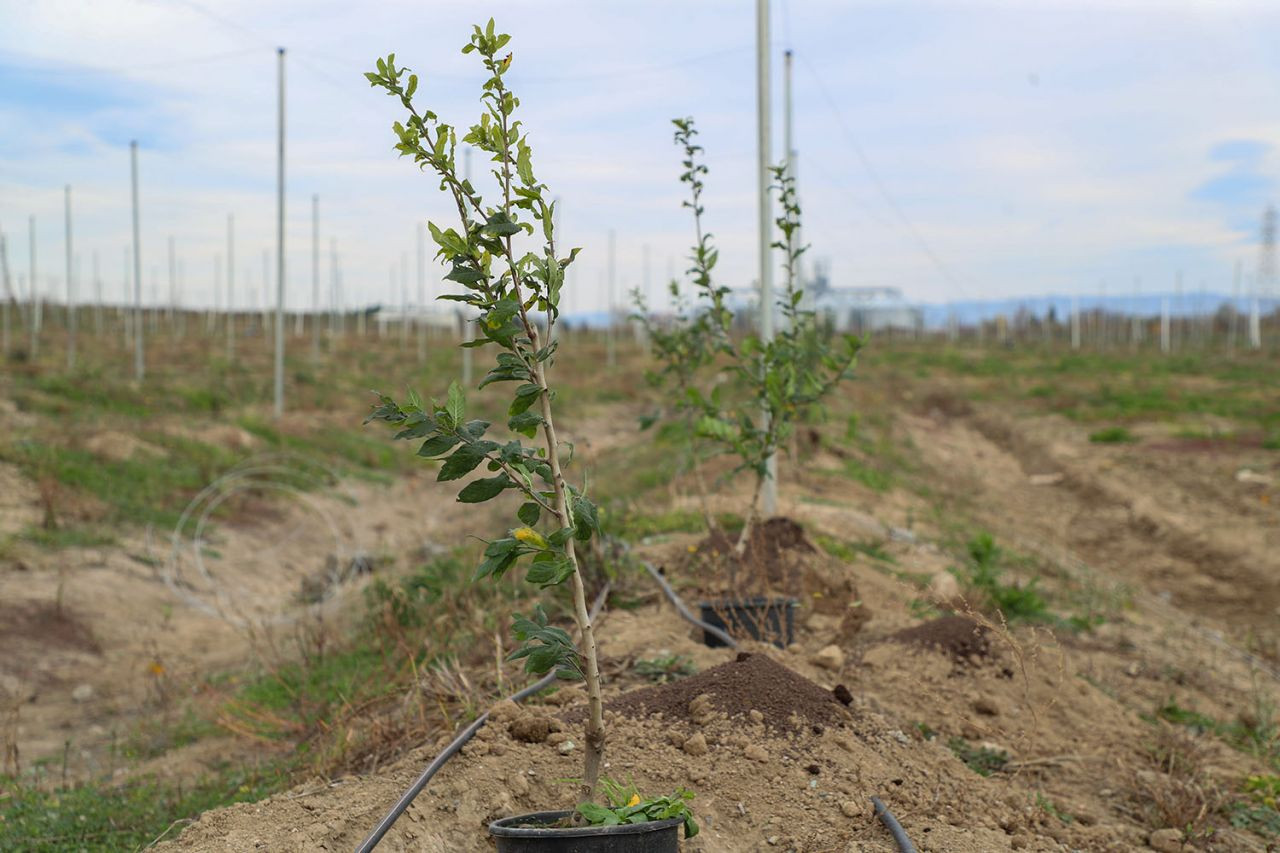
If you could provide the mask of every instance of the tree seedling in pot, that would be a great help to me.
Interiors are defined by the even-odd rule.
[[[463,54],[477,53],[489,76],[483,85],[480,121],[461,134],[430,110],[418,111],[413,101],[420,79],[388,55],[366,79],[399,101],[408,117],[393,124],[399,153],[439,178],[441,190],[453,199],[460,227],[428,226],[440,260],[449,270],[445,278],[460,285],[463,292],[439,297],[467,304],[476,313],[474,338],[461,346],[496,349],[496,360],[477,387],[506,382],[515,385],[507,411],[507,440],[491,438],[489,421],[468,418],[464,390],[452,382],[443,401],[425,403],[412,392],[403,404],[383,394],[369,417],[395,426],[397,439],[421,441],[417,455],[442,461],[437,480],[460,480],[483,466],[489,475],[468,480],[457,495],[462,503],[482,503],[510,494],[518,495],[517,525],[487,543],[475,578],[498,578],[522,564],[528,582],[545,589],[569,585],[581,648],[538,607],[528,616],[514,615],[513,631],[519,644],[510,659],[523,660],[527,673],[584,680],[588,697],[580,819],[607,821],[594,802],[606,740],[596,642],[577,547],[599,533],[598,511],[584,489],[572,485],[565,474],[573,453],[558,440],[554,415],[556,392],[549,379],[559,350],[555,334],[566,270],[580,250],[557,253],[554,210],[547,186],[535,177],[528,135],[514,115],[521,103],[504,82],[513,56],[502,52],[511,37],[495,32],[493,21],[475,28]],[[459,174],[456,154],[459,141],[487,154],[498,191],[497,203],[487,203],[477,186]],[[633,823],[654,804],[672,805],[665,797],[625,806]]]

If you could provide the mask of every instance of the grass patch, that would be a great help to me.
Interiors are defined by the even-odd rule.
[[[1132,443],[1138,441],[1128,429],[1122,426],[1114,426],[1098,430],[1089,434],[1089,441],[1095,443],[1111,444],[1122,443]]]
[[[7,795],[0,799],[0,849],[36,853],[73,850],[92,853],[139,849],[163,835],[171,839],[180,829],[175,822],[192,819],[207,810],[240,802],[257,801],[287,786],[288,778],[279,768],[268,767],[259,769],[229,769],[214,777],[207,777],[194,785],[180,786],[155,780],[146,780],[121,786],[98,782],[60,790],[47,790],[11,777],[0,777],[0,787]]]
[[[1036,588],[1038,580],[1034,579],[1025,584],[1003,581],[1003,551],[997,546],[993,537],[987,533],[981,533],[970,540],[967,546],[967,564],[962,569],[952,569],[959,579],[975,596],[970,596],[984,601],[989,607],[1000,611],[1008,622],[1025,621],[1046,621],[1049,617],[1047,602]]]
[[[953,737],[948,740],[947,745],[959,760],[980,776],[987,777],[1003,769],[1012,758],[1009,754],[1001,750],[996,750],[983,746],[976,746],[959,737]]]
[[[844,562],[853,562],[859,554],[864,555],[876,561],[896,565],[896,559],[884,549],[884,542],[863,542],[844,540],[823,534],[815,534],[812,539],[820,548],[830,555]]]

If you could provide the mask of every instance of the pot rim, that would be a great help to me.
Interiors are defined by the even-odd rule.
[[[702,608],[731,607],[744,608],[775,607],[792,609],[798,607],[800,599],[793,597],[774,597],[755,596],[755,597],[738,599],[724,598],[700,601],[698,605]]]
[[[661,831],[679,826],[684,822],[680,817],[643,823],[608,826],[594,825],[579,827],[526,827],[510,825],[516,823],[549,823],[566,817],[574,813],[569,810],[537,812],[511,816],[492,821],[488,826],[489,834],[496,837],[517,838],[574,838],[639,834]]]

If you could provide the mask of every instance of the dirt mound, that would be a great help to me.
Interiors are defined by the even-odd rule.
[[[660,715],[668,721],[693,721],[707,713],[707,700],[698,699],[704,694],[709,697],[709,706],[731,717],[745,717],[757,711],[766,725],[779,731],[796,730],[815,725],[821,726],[838,724],[847,718],[846,712],[830,692],[762,654],[740,653],[735,660],[711,668],[695,676],[658,686],[629,692],[606,703],[606,708],[632,719]]]
[[[739,587],[731,592],[739,594],[748,589],[764,592],[769,589],[793,594],[799,587],[804,556],[814,554],[817,550],[807,537],[802,526],[791,518],[779,516],[762,521],[754,526],[741,557],[733,556],[738,539],[722,530],[715,530],[694,547],[693,554],[701,562],[714,568],[725,565],[732,561],[731,584]]]
[[[958,661],[967,661],[975,658],[986,658],[992,653],[988,629],[967,616],[959,615],[948,615],[892,634],[888,639],[899,643],[939,649]]]

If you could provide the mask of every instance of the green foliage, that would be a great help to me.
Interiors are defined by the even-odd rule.
[[[781,211],[775,222],[782,237],[774,246],[784,252],[785,283],[777,302],[783,322],[772,339],[735,334],[735,317],[726,304],[729,289],[716,284],[712,275],[719,257],[710,234],[703,229],[703,179],[709,170],[701,161],[702,147],[695,142],[697,132],[692,119],[676,119],[674,139],[683,152],[681,181],[688,186],[690,197],[682,204],[693,213],[695,236],[689,272],[693,297],[686,297],[677,281],[670,285],[677,309],[674,324],[662,329],[643,315],[661,368],[653,374],[653,382],[673,388],[668,400],[694,428],[696,436],[719,452],[738,457],[737,471],[752,471],[757,483],[742,534],[744,542],[752,526],[761,488],[769,475],[768,460],[786,446],[796,420],[850,375],[861,342],[846,335],[835,348],[821,331],[813,313],[803,308],[803,292],[797,281],[797,262],[806,249],[796,243],[801,218],[792,177],[784,166],[773,168]]]
[[[0,798],[0,849],[38,853],[72,850],[93,853],[143,848],[173,828],[175,822],[192,818],[207,810],[234,803],[257,801],[285,786],[287,777],[273,767],[260,770],[230,770],[187,787],[150,779],[119,785],[106,780],[58,790],[49,790],[12,777],[0,776],[0,788],[6,795]]]
[[[697,670],[692,660],[682,655],[670,654],[649,659],[639,659],[635,661],[634,666],[636,673],[652,681],[663,683],[675,680],[695,674]]]
[[[445,278],[460,285],[464,292],[440,297],[463,303],[477,312],[475,339],[463,346],[495,346],[500,352],[478,387],[514,382],[506,425],[513,438],[500,442],[488,437],[490,422],[467,418],[465,393],[459,383],[451,383],[445,400],[424,405],[413,393],[403,405],[383,394],[368,420],[381,420],[397,428],[395,439],[422,441],[416,455],[442,461],[437,480],[460,480],[482,466],[492,475],[469,480],[457,493],[460,503],[483,503],[510,491],[520,494],[519,527],[488,543],[475,576],[500,578],[523,558],[529,557],[526,580],[540,587],[558,586],[575,575],[577,567],[573,544],[600,532],[595,503],[564,480],[550,412],[555,395],[546,378],[559,344],[553,336],[565,272],[578,250],[557,258],[554,229],[554,206],[546,186],[535,179],[528,136],[513,116],[520,102],[504,83],[513,55],[499,53],[511,37],[495,32],[492,19],[485,28],[476,26],[463,54],[477,53],[489,75],[480,97],[484,112],[460,140],[488,154],[501,201],[490,206],[469,179],[459,175],[456,157],[458,131],[429,110],[419,112],[413,102],[419,78],[389,56],[365,77],[400,102],[408,117],[394,125],[397,151],[440,178],[440,186],[455,202],[461,229],[428,223],[440,260],[450,269]],[[547,624],[540,609],[529,619],[517,616],[515,632],[523,644],[511,657],[524,660],[529,672],[583,673],[568,634]],[[533,251],[521,251],[515,240],[538,233],[538,244]],[[520,440],[541,434],[543,446],[527,447]],[[546,531],[534,529],[541,519]]]
[[[957,757],[972,770],[982,776],[988,777],[1004,768],[1011,758],[1009,754],[1001,750],[994,750],[987,747],[973,745],[961,737],[953,737],[948,740],[947,745]]]
[[[1089,436],[1089,440],[1094,443],[1132,443],[1138,441],[1127,428],[1120,426],[1109,427],[1093,432]]]
[[[608,826],[645,823],[678,818],[683,821],[684,837],[688,839],[696,836],[699,830],[688,804],[694,797],[693,793],[681,787],[669,796],[642,798],[632,783],[625,785],[606,778],[601,780],[601,786],[606,795],[608,805],[601,805],[591,802],[580,803],[576,810],[588,824]]]
[[[1025,585],[1015,582],[1007,583],[1002,580],[1003,570],[1001,564],[1004,554],[990,534],[985,532],[977,535],[967,544],[968,562],[964,569],[953,571],[972,591],[982,596],[990,606],[1000,611],[1008,621],[1042,621],[1049,617],[1047,603],[1037,590],[1035,578]]]

